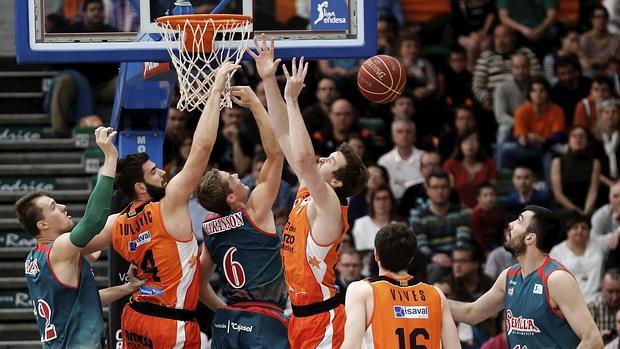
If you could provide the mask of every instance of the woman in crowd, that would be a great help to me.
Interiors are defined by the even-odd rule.
[[[474,208],[477,203],[477,190],[481,183],[488,182],[494,183],[498,177],[498,172],[494,160],[486,154],[480,145],[480,134],[476,129],[464,131],[457,139],[453,156],[446,161],[444,165],[444,170],[451,175],[453,183],[453,187],[458,193],[463,205],[470,208]]]
[[[552,160],[551,169],[551,177],[552,189],[555,199],[565,211],[586,216],[591,214],[595,206],[600,182],[601,166],[599,161],[591,156],[588,151],[588,139],[589,135],[586,129],[582,126],[574,126],[569,130],[568,151],[566,154]]]

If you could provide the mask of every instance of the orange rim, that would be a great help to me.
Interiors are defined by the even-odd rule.
[[[157,25],[164,28],[168,27],[174,30],[181,31],[185,29],[186,21],[193,28],[203,29],[202,34],[203,39],[199,44],[195,44],[195,38],[194,33],[187,31],[185,32],[183,45],[186,52],[212,52],[212,41],[216,28],[221,28],[225,30],[240,27],[247,23],[251,23],[253,19],[249,16],[230,14],[191,14],[187,15],[176,15],[160,17],[156,19]]]
[[[156,19],[157,24],[160,26],[167,24],[171,26],[175,30],[181,30],[187,21],[189,22],[191,26],[201,26],[212,23],[217,26],[218,25],[230,26],[235,25],[240,25],[246,22],[252,22],[252,17],[248,16],[232,14],[190,14],[188,15],[179,15],[163,16]],[[213,29],[207,28],[208,31]]]

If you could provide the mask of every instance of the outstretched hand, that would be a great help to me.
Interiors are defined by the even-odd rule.
[[[249,109],[257,105],[261,105],[260,101],[253,90],[248,86],[234,86],[230,88],[230,97],[233,102],[245,108]]]
[[[307,73],[308,67],[308,63],[304,61],[304,57],[301,58],[299,62],[299,67],[297,67],[296,58],[293,58],[291,68],[291,74],[289,74],[288,70],[284,64],[283,67],[284,73],[287,80],[284,93],[285,99],[290,100],[297,100],[298,96],[305,85],[304,83],[305,77]]]
[[[265,34],[263,32],[262,36],[262,41],[259,43],[255,35],[253,39],[258,54],[248,48],[246,50],[250,56],[252,56],[255,61],[257,70],[261,78],[265,79],[269,77],[274,77],[278,66],[281,61],[281,59],[274,60],[274,40],[272,36],[271,40],[269,45],[267,45],[266,38]]]
[[[99,147],[104,153],[106,157],[118,158],[118,151],[113,142],[113,138],[116,136],[117,132],[112,129],[114,128],[101,126],[95,130],[95,136],[96,142]]]
[[[228,61],[223,62],[217,70],[215,76],[215,80],[211,91],[214,92],[221,93],[224,91],[226,83],[228,82],[228,76],[239,68],[241,66]]]

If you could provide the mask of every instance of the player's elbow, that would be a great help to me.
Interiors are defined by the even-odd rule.
[[[316,160],[314,152],[310,148],[310,150],[303,149],[297,151],[294,156],[295,160],[295,161],[300,168],[304,169],[309,168],[313,166],[316,166]]]

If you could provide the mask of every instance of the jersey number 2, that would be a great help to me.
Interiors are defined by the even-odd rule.
[[[52,310],[48,303],[44,299],[39,299],[35,305],[35,316],[45,319],[45,328],[42,336],[41,337],[41,342],[46,342],[50,340],[55,339],[57,336],[55,325],[51,324]]]
[[[230,247],[226,252],[223,259],[224,273],[226,278],[230,285],[234,288],[240,288],[244,286],[245,282],[245,274],[243,266],[232,258],[237,249],[236,247]]]
[[[416,342],[416,338],[420,335],[424,337],[424,339],[428,340],[430,336],[426,329],[420,328],[414,329],[409,335],[409,346],[407,347],[406,343],[405,332],[404,328],[396,328],[395,332],[398,338],[399,349],[427,349],[426,345],[418,345]]]

